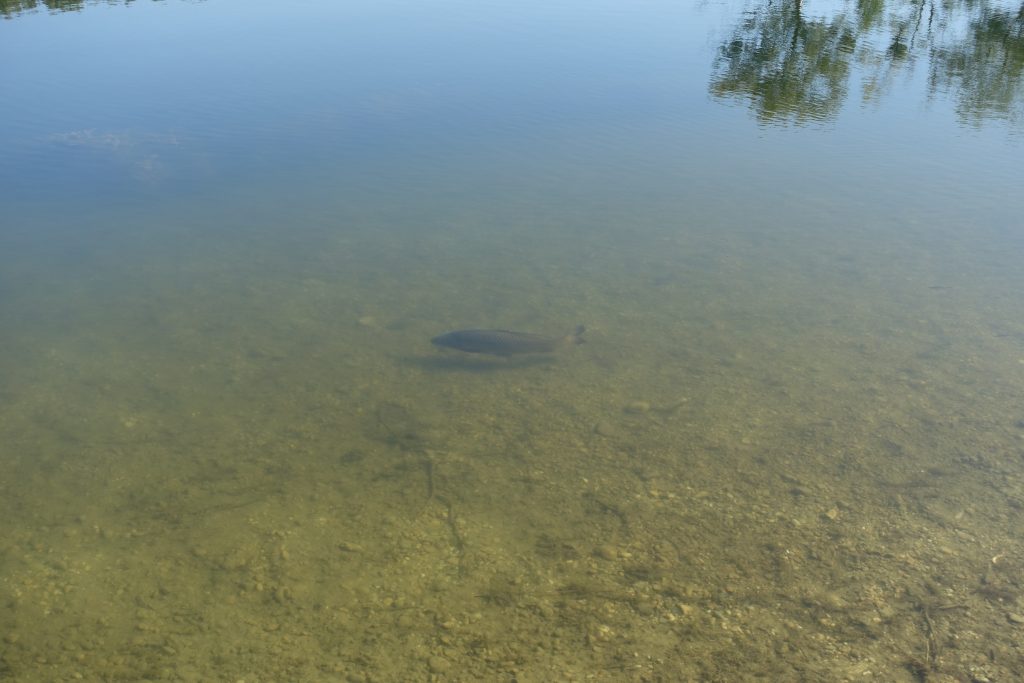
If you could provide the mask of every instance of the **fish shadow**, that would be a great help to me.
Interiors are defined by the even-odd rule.
[[[530,355],[503,357],[467,355],[438,355],[436,356],[409,356],[402,359],[403,364],[415,366],[426,372],[445,373],[457,372],[476,373],[483,374],[550,366],[557,362],[555,357],[542,355]]]

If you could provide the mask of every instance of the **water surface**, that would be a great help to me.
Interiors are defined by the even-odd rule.
[[[16,680],[309,680],[904,681],[1021,679],[1024,476],[1024,322],[1021,14],[1013,3],[777,3],[251,3],[0,3],[0,150],[0,516],[0,675]],[[440,352],[428,340],[453,328],[502,328],[560,336],[584,323],[588,343],[551,356],[488,359]]]

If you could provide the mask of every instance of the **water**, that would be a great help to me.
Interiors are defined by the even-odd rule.
[[[1024,676],[1019,640],[1024,563],[1019,531],[1024,500],[1024,308],[1020,21],[1012,5],[574,3],[250,3],[0,3],[0,150],[0,516],[0,675],[16,680],[600,680],[604,681],[869,680],[1013,680]],[[437,351],[428,340],[450,329],[482,326],[563,335],[584,323],[588,343],[553,355],[494,360]]]

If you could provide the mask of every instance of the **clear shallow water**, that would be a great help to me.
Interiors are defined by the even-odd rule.
[[[213,2],[88,5],[77,11],[5,11],[2,41],[0,292],[0,432],[2,642],[1,671],[17,680],[483,680],[900,680],[1019,677],[1020,510],[1024,502],[1019,396],[1024,380],[1018,69],[1012,31],[994,56],[942,70],[978,15],[997,25],[1015,9],[942,7],[902,32],[902,8],[810,4],[773,15],[760,5],[376,4],[371,7]],[[557,357],[485,360],[438,353],[428,339],[455,327],[498,327],[562,334],[584,322],[589,342]],[[996,62],[1004,97],[968,95],[959,75]],[[765,49],[745,61],[750,39]]]

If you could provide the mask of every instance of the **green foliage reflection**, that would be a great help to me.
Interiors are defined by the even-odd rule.
[[[18,14],[44,9],[50,12],[77,11],[82,9],[88,4],[106,4],[117,5],[122,4],[126,5],[130,4],[135,0],[108,0],[104,3],[99,3],[95,0],[0,0],[0,14],[6,17],[11,17]]]
[[[957,103],[957,112],[962,121],[976,124],[985,118],[996,117],[1020,123],[1024,118],[1021,91],[1024,80],[1024,6],[1008,7],[992,0],[858,0],[827,17],[807,17],[800,0],[767,1],[746,12],[719,49],[709,87],[713,97],[746,99],[760,121],[801,123],[810,120],[827,120],[836,116],[851,87],[851,66],[860,65],[864,74],[859,86],[863,100],[876,100],[884,94],[899,73],[911,71],[920,61],[928,66],[930,93],[950,93]]]

